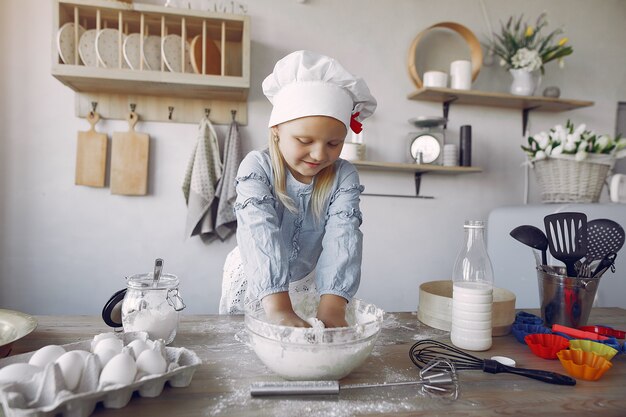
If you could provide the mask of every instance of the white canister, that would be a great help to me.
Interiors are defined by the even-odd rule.
[[[450,67],[451,89],[467,90],[471,89],[472,79],[472,65],[470,61],[466,60],[458,60],[452,62]]]
[[[365,144],[361,143],[350,142],[346,142],[343,146],[342,151],[340,155],[341,158],[350,161],[357,161],[365,159]]]
[[[423,74],[423,87],[447,88],[448,76],[445,72],[437,71],[428,71]]]

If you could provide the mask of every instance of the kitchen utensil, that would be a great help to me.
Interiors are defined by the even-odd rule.
[[[163,266],[163,259],[159,258],[158,257],[155,261],[154,271],[153,276],[153,287],[157,287],[160,278]]]
[[[89,131],[79,131],[77,138],[76,167],[75,174],[75,184],[96,187],[105,187],[105,182],[108,140],[105,133],[96,132],[95,126],[101,118],[98,113],[91,111],[86,118],[90,125]]]
[[[550,250],[553,257],[563,262],[566,266],[568,276],[573,277],[577,276],[574,265],[576,261],[584,257],[587,252],[587,217],[584,213],[570,212],[563,212],[549,215],[544,218],[544,222]]]
[[[599,356],[601,356],[610,361],[619,351],[608,345],[588,340],[582,340],[577,339],[569,341],[569,348],[572,350],[581,350],[591,352]]]
[[[608,337],[600,335],[596,333],[592,332],[588,332],[580,330],[557,324],[553,324],[552,331],[556,333],[557,332],[565,334],[572,337],[583,339],[600,340],[604,340],[608,339]]]
[[[548,371],[512,367],[504,365],[494,360],[478,358],[461,350],[438,341],[426,339],[414,344],[410,350],[410,357],[413,363],[420,368],[437,358],[444,358],[450,360],[454,365],[456,370],[481,370],[488,373],[510,373],[538,380],[543,382],[560,385],[575,385],[576,381],[568,376]],[[438,366],[434,366],[434,370],[443,370]]]
[[[525,336],[525,341],[527,345],[535,355],[545,359],[557,359],[557,352],[558,352],[569,347],[570,342],[567,338],[553,334],[529,334]]]
[[[419,385],[424,393],[439,396],[443,396],[453,399],[457,399],[459,394],[459,385],[455,367],[449,360],[441,358],[433,361],[419,371],[419,380],[413,381],[391,382],[368,384],[341,384],[337,381],[285,381],[255,382],[250,385],[250,393],[252,397],[269,396],[306,395],[338,395],[340,391],[351,389],[377,388],[394,386]],[[440,366],[448,370],[434,370]]]
[[[612,363],[603,357],[590,352],[579,350],[561,350],[557,355],[562,365],[570,375],[576,378],[592,381],[598,380],[607,371],[612,367]]]
[[[621,330],[614,329],[610,327],[604,326],[594,325],[589,326],[584,326],[578,327],[579,330],[596,333],[600,335],[618,338],[618,339],[622,339],[626,338],[626,332]]]
[[[550,334],[551,330],[544,326],[540,324],[535,324],[513,323],[511,330],[516,339],[519,343],[526,344],[525,337],[530,334]]]
[[[514,228],[509,234],[515,239],[523,243],[532,248],[540,250],[543,258],[541,259],[542,265],[547,265],[547,252],[549,244],[548,239],[545,233],[537,227],[529,225],[524,225]]]
[[[149,145],[149,137],[147,134],[135,132],[134,127],[138,120],[138,116],[135,112],[131,112],[128,117],[129,129],[127,132],[114,132],[112,136],[111,169],[111,194],[134,195],[147,195],[148,169]]]
[[[78,65],[80,60],[76,54],[78,41],[85,31],[83,27],[79,25],[77,26],[72,22],[68,22],[61,27],[57,33],[57,49],[61,59],[65,64]],[[78,38],[75,37],[77,33]]]
[[[213,75],[221,75],[221,54],[219,49],[213,40],[207,37],[206,39],[205,52],[205,57],[204,61],[205,65],[205,70],[204,74]],[[203,63],[202,59],[203,55],[203,48],[202,35],[197,35],[192,40],[190,44],[191,64],[195,73],[199,74],[203,74]]]
[[[587,223],[587,247],[586,262],[590,264],[592,260],[602,259],[611,252],[617,253],[623,247],[625,240],[625,233],[623,228],[617,223],[608,219],[595,219]]]
[[[18,340],[34,331],[37,326],[37,320],[33,317],[24,313],[16,311],[4,309],[0,309],[0,358],[7,356],[11,351],[13,343]]]
[[[610,252],[604,256],[604,257],[600,262],[594,271],[592,275],[593,278],[600,277],[608,268],[612,268],[612,271],[614,271],[614,262],[617,256],[615,252]]]

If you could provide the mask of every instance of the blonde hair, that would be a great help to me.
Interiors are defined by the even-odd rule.
[[[274,189],[278,198],[290,212],[297,213],[297,208],[294,202],[288,195],[286,189],[287,165],[279,149],[278,142],[278,138],[270,128],[269,137],[269,151],[274,177]],[[330,194],[331,189],[335,176],[335,165],[333,164],[321,170],[315,177],[311,200],[311,204],[315,218],[319,221],[322,216],[325,203]]]

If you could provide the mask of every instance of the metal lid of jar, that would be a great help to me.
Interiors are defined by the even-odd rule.
[[[179,280],[177,276],[172,274],[162,274],[157,282],[154,283],[152,273],[145,273],[141,274],[137,274],[127,277],[127,289],[152,290],[160,290],[177,288],[179,284]]]

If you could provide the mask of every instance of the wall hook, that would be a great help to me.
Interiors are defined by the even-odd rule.
[[[131,112],[135,112],[136,106],[136,104],[134,103],[130,103],[130,108]]]
[[[92,109],[92,113],[95,113],[97,108],[98,102],[94,101],[91,102]]]
[[[211,110],[210,108],[206,108],[204,109],[205,115],[205,116],[208,120],[210,115]]]
[[[237,112],[236,110],[231,110],[232,121],[235,121],[236,116]]]
[[[172,106],[168,106],[168,110],[169,112],[168,116],[168,120],[172,120],[172,116],[174,109],[174,107]]]

